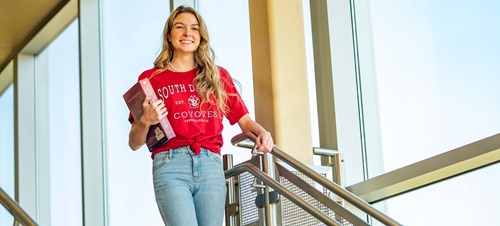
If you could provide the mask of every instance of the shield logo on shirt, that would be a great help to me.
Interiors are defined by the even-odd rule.
[[[199,108],[200,103],[200,99],[196,96],[195,95],[191,95],[188,99],[188,103],[190,108]]]

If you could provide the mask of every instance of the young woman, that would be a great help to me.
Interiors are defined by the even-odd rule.
[[[138,123],[128,118],[132,123],[129,139],[131,149],[136,150],[145,144],[147,133],[150,125],[157,124],[163,117],[167,117],[177,137],[152,151],[153,165],[153,178],[156,201],[165,224],[171,226],[191,226],[195,225],[208,226],[222,226],[226,192],[225,179],[221,163],[220,149],[223,144],[222,132],[223,128],[222,120],[225,116],[233,126],[237,122],[243,132],[250,131],[258,135],[257,141],[258,151],[271,152],[273,145],[273,140],[269,132],[249,117],[247,108],[236,90],[231,77],[225,69],[214,64],[214,53],[210,46],[207,28],[200,15],[193,8],[180,6],[169,16],[164,28],[162,50],[154,63],[154,68],[144,71],[138,79],[149,78],[159,100],[150,104],[151,97],[143,102],[144,112]]]

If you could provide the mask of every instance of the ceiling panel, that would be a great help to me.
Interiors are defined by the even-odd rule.
[[[4,69],[10,61],[37,32],[63,7],[69,0],[0,0],[0,72]]]

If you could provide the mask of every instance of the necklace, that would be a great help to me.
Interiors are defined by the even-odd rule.
[[[171,63],[171,61],[168,61],[167,65],[172,69],[173,69],[174,72],[181,72],[179,70],[174,67],[173,66]]]

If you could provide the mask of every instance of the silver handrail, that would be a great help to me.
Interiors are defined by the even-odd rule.
[[[344,183],[342,173],[343,172],[342,167],[342,162],[343,162],[341,154],[338,150],[326,149],[325,148],[313,147],[313,155],[323,156],[328,158],[328,166],[331,166],[333,169],[333,182],[334,182],[339,185],[339,186],[344,187]]]
[[[328,225],[340,226],[340,223],[332,219],[305,201],[301,199],[278,183],[278,182],[271,178],[266,174],[261,171],[256,167],[248,163],[244,163],[236,166],[235,167],[225,171],[225,177],[230,178],[238,175],[245,172],[249,172],[263,182],[274,189],[279,193],[315,217],[323,222]]]
[[[346,220],[354,225],[359,226],[370,226],[366,221],[367,220],[363,220],[353,213],[344,208],[344,207],[311,185],[298,176],[287,169],[282,165],[283,163],[277,162],[275,165],[280,175],[285,178],[290,182],[294,184],[304,192],[308,194],[327,207],[335,213],[336,220],[343,222]]]
[[[369,179],[349,186],[345,188],[370,203],[374,203],[403,194],[410,191],[428,186],[481,168],[490,165],[500,163],[500,133],[494,135],[431,157]]]
[[[295,168],[302,173],[336,194],[337,195],[353,205],[376,219],[380,222],[386,225],[391,225],[397,226],[402,225],[378,210],[373,207],[365,201],[359,198],[350,192],[339,186],[333,183],[311,169],[304,164],[292,157],[282,151],[275,146],[274,146],[271,154],[278,158],[289,165]],[[231,141],[233,145],[238,146],[238,143],[251,141],[255,143],[257,136],[250,132],[242,133],[233,137]]]
[[[38,226],[38,224],[20,207],[17,202],[12,199],[1,187],[0,190],[0,203],[13,215],[16,220],[24,226]]]

